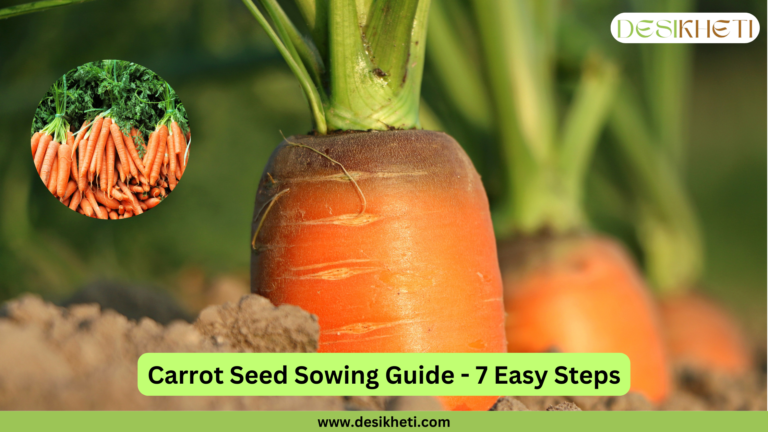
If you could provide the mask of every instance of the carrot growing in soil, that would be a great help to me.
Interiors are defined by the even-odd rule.
[[[546,2],[535,8],[528,2],[477,0],[472,2],[474,15],[489,78],[491,107],[498,121],[495,127],[500,140],[506,191],[494,209],[494,224],[500,237],[499,256],[504,284],[507,348],[511,352],[621,352],[628,355],[632,363],[631,391],[640,392],[653,402],[661,402],[669,392],[669,374],[655,304],[639,272],[625,250],[614,240],[589,231],[582,204],[585,174],[615,91],[618,71],[613,63],[596,53],[585,59],[580,79],[563,119],[559,119],[553,72],[556,2]],[[435,16],[452,16],[446,12]],[[448,8],[447,3],[435,7]]]
[[[633,197],[637,222],[636,232],[644,255],[649,278],[660,296],[661,314],[669,355],[674,363],[732,375],[744,374],[752,368],[753,362],[745,337],[736,321],[721,305],[699,291],[705,255],[698,221],[690,199],[687,194],[679,171],[682,133],[668,133],[681,125],[683,105],[673,109],[675,100],[684,100],[684,94],[679,90],[665,92],[663,101],[648,101],[667,105],[667,115],[657,120],[655,128],[650,126],[637,99],[625,85],[611,117],[611,129],[615,138],[618,159],[626,169],[621,171],[635,187],[627,194]],[[687,68],[672,66],[672,70],[687,70]],[[678,50],[687,48],[680,46],[670,48]],[[659,75],[669,77],[669,73]]]
[[[250,0],[243,1],[269,35],[302,85],[313,115],[315,136],[289,136],[277,147],[265,169],[258,190],[252,226],[251,290],[278,304],[295,304],[319,317],[321,325],[319,352],[503,352],[505,348],[501,283],[487,198],[476,170],[457,142],[444,133],[416,130],[429,1],[406,0],[393,9],[388,3],[324,2],[297,2],[313,37],[303,38],[275,1],[261,1],[275,28]],[[444,407],[454,410],[488,410],[498,397],[441,397]]]

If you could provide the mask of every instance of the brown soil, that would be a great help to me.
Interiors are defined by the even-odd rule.
[[[239,301],[205,308],[193,324],[177,320],[165,326],[145,317],[136,322],[112,310],[102,310],[97,304],[80,304],[63,308],[43,301],[37,296],[25,295],[0,307],[0,409],[7,410],[441,410],[436,399],[429,397],[149,397],[139,394],[136,384],[136,368],[139,355],[148,352],[313,352],[317,350],[319,328],[316,317],[294,306],[275,307],[267,300],[256,295],[243,296]],[[691,368],[679,367],[676,372],[675,392],[660,409],[675,410],[766,410],[765,350],[760,350],[757,371],[745,377],[733,378],[698,372]],[[640,395],[630,394],[619,397],[502,397],[491,410],[504,411],[549,410],[647,410],[655,408]]]

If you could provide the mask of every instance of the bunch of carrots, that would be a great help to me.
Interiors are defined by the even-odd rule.
[[[41,101],[33,121],[31,148],[36,170],[51,193],[71,209],[87,216],[102,219],[124,219],[140,214],[156,206],[173,191],[184,172],[188,162],[190,135],[183,106],[168,84],[149,70],[130,62],[108,60],[85,64],[69,72],[53,85],[49,94]],[[82,124],[77,131],[69,123],[82,120]]]
[[[91,122],[86,121],[76,133],[67,130],[63,134],[54,123],[32,135],[31,148],[37,172],[52,194],[71,209],[87,216],[102,219],[122,219],[132,217],[156,206],[174,190],[186,167],[188,159],[189,132],[185,137],[175,119],[162,122],[150,136],[146,146],[141,132],[132,127],[129,134],[125,134],[108,114],[98,116]]]

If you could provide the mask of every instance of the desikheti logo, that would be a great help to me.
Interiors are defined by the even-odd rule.
[[[748,13],[623,13],[616,16],[611,23],[611,33],[616,40],[623,43],[748,43],[752,41],[758,36],[760,29],[759,21],[752,15]]]

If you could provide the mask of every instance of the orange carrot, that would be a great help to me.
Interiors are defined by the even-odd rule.
[[[70,142],[70,133],[68,133],[68,139],[67,144],[70,145],[71,150],[70,155],[70,168],[71,166],[70,174],[70,178],[74,180],[78,179],[78,169],[77,160],[75,157],[75,151],[74,147],[76,140],[72,134],[73,142]]]
[[[130,210],[126,210],[123,216],[123,218],[128,218],[132,217],[134,213]]]
[[[152,164],[154,160],[154,156],[156,152],[157,148],[157,142],[158,132],[156,131],[150,134],[146,152],[142,161],[147,170],[147,171],[151,171]]]
[[[107,141],[106,154],[106,185],[102,190],[110,190],[106,186],[107,185],[111,186],[115,177],[115,169],[116,149],[116,145],[114,141],[114,132],[108,139]],[[114,123],[112,126],[117,127]]]
[[[33,158],[34,158],[37,148],[39,144],[42,133],[40,132],[35,132],[32,137],[31,140],[31,147]]]
[[[734,318],[711,299],[703,295],[694,292],[668,296],[661,301],[661,315],[666,337],[668,351],[673,362],[679,365],[698,368],[734,376],[742,375],[752,369],[753,361],[746,341]]]
[[[71,152],[72,150],[72,155],[70,156],[74,156],[74,152],[78,149],[81,141],[83,141],[84,137],[86,133],[88,122],[89,121],[85,120],[82,125],[80,130],[78,132],[72,147]]]
[[[140,172],[145,175],[147,174],[143,163],[141,159],[138,154],[135,143],[132,137],[136,128],[131,130],[131,135],[125,136],[124,134],[124,142],[132,163],[132,166],[136,168]],[[132,174],[134,171],[132,168],[131,170]],[[131,174],[135,177],[138,176]]]
[[[181,153],[182,146],[183,146],[182,142],[185,138],[182,138],[182,132],[177,122],[174,120],[171,125],[171,129],[173,137],[173,153],[177,154]]]
[[[107,171],[108,166],[106,160],[106,150],[101,156],[102,161],[100,165],[99,164],[100,169],[99,176],[99,188],[104,191],[106,191],[107,183],[108,178]]]
[[[144,191],[142,187],[138,185],[133,185],[129,186],[130,191],[134,193],[142,194]]]
[[[175,174],[170,174],[168,177],[168,182],[170,190],[173,191],[175,188],[178,182],[176,178]]]
[[[103,121],[99,135],[98,140],[96,144],[94,155],[94,160],[95,164],[92,163],[90,170],[96,174],[101,172],[100,166],[101,161],[106,149],[107,140],[110,135],[110,131],[109,127],[112,122],[112,118],[107,118]]]
[[[139,204],[140,208],[144,211],[148,210],[148,208],[144,201],[139,201]]]
[[[117,220],[119,217],[118,213],[114,211],[109,211],[109,219],[112,220]]]
[[[70,210],[78,211],[77,210],[80,204],[82,196],[78,193],[73,195],[69,205]]]
[[[117,200],[109,197],[101,190],[95,190],[94,193],[97,201],[102,204],[106,207],[110,209],[118,209],[121,203]]]
[[[323,325],[319,341],[319,352],[506,352],[501,278],[488,202],[480,177],[457,142],[445,134],[427,131],[393,131],[364,134],[290,137],[288,141],[316,149],[342,165],[344,169],[314,151],[285,142],[278,146],[264,171],[257,196],[252,226],[251,284],[253,292],[266,297],[276,305],[293,304],[317,316]],[[369,172],[385,164],[408,174],[394,179],[372,176],[361,181],[329,182],[319,180],[349,172]],[[499,397],[495,396],[440,398],[445,407],[455,410],[488,410]],[[273,188],[268,173],[281,181]]]
[[[99,206],[92,189],[88,187],[85,192],[85,196],[91,207],[93,211],[99,219],[106,219],[106,215],[101,212]]]
[[[57,156],[54,160],[52,168],[50,172],[49,179],[47,186],[49,191],[55,196],[57,196],[57,188],[58,174],[59,162]]]
[[[153,208],[161,202],[162,201],[158,198],[150,198],[143,202],[146,206],[148,210],[149,209]]]
[[[65,185],[67,185],[64,192],[63,197],[65,199],[69,198],[77,189],[77,185],[75,181],[73,180],[69,180],[69,182]]]
[[[103,215],[103,219],[106,220],[110,219],[109,218],[109,214],[108,210],[104,207],[102,206],[98,206],[99,212]]]
[[[41,179],[43,180],[44,184],[48,185],[50,179],[51,171],[53,167],[54,161],[58,159],[58,153],[59,143],[54,141],[47,146],[46,154],[41,167],[40,171]]]
[[[111,193],[114,198],[115,199],[119,201],[123,201],[127,199],[127,198],[121,191],[118,187],[114,187],[111,192]]]
[[[157,149],[156,156],[154,159],[150,173],[149,184],[152,186],[156,185],[157,181],[159,177],[164,155],[166,151],[166,144],[168,133],[167,127],[163,124],[158,131],[157,144]]]
[[[45,132],[41,137],[35,154],[34,161],[37,172],[40,174],[45,157],[47,154],[47,150],[53,138],[53,136]]]
[[[68,206],[69,206],[70,200],[69,198],[63,199],[65,198],[60,198],[60,201],[63,205]]]
[[[84,152],[83,158],[78,165],[80,170],[80,177],[84,179],[87,172],[94,172],[89,170],[95,151],[104,120],[104,118],[100,115],[95,119],[89,132],[89,138],[85,154]],[[83,191],[81,186],[81,192]]]
[[[118,160],[116,164],[116,169],[119,175],[120,180],[124,181],[125,183],[127,175],[126,174],[125,169],[122,164],[121,161]],[[110,183],[110,186],[114,186],[114,183]]]
[[[126,184],[121,181],[116,182],[125,196],[126,195],[130,200],[133,208],[133,212],[138,215],[143,213],[138,201],[128,188]]]
[[[590,236],[554,237],[528,243],[519,243],[510,249],[502,248],[500,256],[510,256],[509,260],[501,259],[505,292],[504,298],[507,315],[506,331],[509,352],[545,352],[551,350],[562,352],[623,352],[629,357],[632,365],[630,391],[641,393],[652,402],[657,403],[664,399],[669,392],[670,378],[655,305],[634,263],[617,242],[606,238]]]
[[[110,127],[111,132],[114,145],[117,155],[122,164],[125,169],[130,169],[131,166],[130,161],[130,156],[129,156],[123,140],[123,135],[118,125],[113,123]],[[135,168],[130,174],[134,177],[138,176],[138,172]]]
[[[119,215],[123,215],[125,212],[125,205],[124,207],[121,203],[118,208],[118,211]]]
[[[56,196],[63,197],[67,189],[69,182],[69,178],[71,174],[71,147],[68,143],[60,146],[58,150],[58,174]]]
[[[149,194],[150,197],[155,198],[159,197],[160,196],[165,196],[165,194],[164,189],[156,187],[154,188],[152,188]]]
[[[89,217],[94,217],[95,213],[94,212],[93,207],[87,199],[84,199],[80,201],[80,206],[83,210],[84,214]],[[91,189],[86,189],[86,191],[87,191]]]

